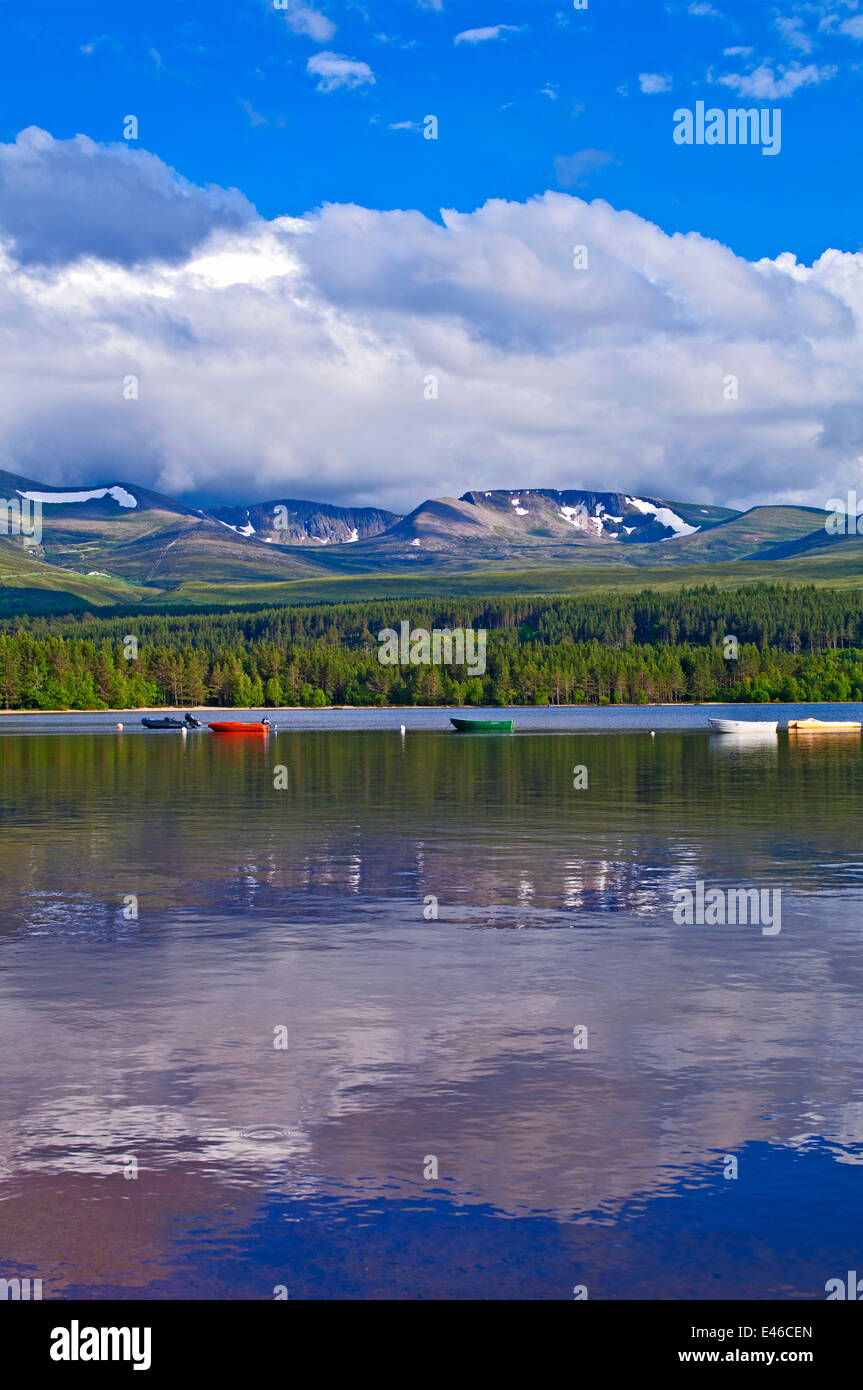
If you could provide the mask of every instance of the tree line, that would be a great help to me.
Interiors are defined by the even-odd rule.
[[[513,597],[397,600],[189,612],[17,616],[0,621],[0,707],[90,709],[209,704],[229,706],[598,704],[671,702],[863,701],[863,592],[758,584],[729,592],[706,586],[671,593],[647,590],[637,594],[602,593],[570,598]],[[473,677],[456,666],[385,666],[378,660],[378,633],[404,621],[414,628],[476,628],[488,631],[486,671]],[[736,659],[727,659],[725,637],[736,638]],[[127,657],[129,636],[134,636],[137,656]]]

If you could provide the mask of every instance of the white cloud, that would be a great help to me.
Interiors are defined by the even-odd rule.
[[[863,39],[863,16],[854,16],[842,22],[839,27],[841,32],[855,39]]]
[[[329,51],[324,51],[310,57],[307,63],[307,73],[318,76],[317,91],[330,92],[342,87],[354,88],[366,84],[375,85],[375,77],[370,67],[366,62],[352,59]]]
[[[245,111],[248,117],[250,125],[254,127],[268,124],[267,118],[261,113],[255,110],[251,103],[246,99],[240,98],[239,103]]]
[[[457,34],[454,39],[455,44],[467,43],[474,45],[484,42],[505,38],[508,33],[520,33],[524,26],[505,24],[465,30]]]
[[[374,36],[376,42],[389,45],[402,50],[409,50],[416,47],[418,40],[414,39],[407,40],[391,35],[384,33],[379,33]]]
[[[745,96],[766,100],[774,100],[792,96],[800,88],[819,85],[834,78],[837,71],[835,66],[802,65],[796,64],[779,68],[778,72],[766,64],[762,64],[748,74],[729,74],[718,77],[717,81]]]
[[[863,429],[859,363],[863,354],[863,253],[827,251],[809,268],[789,256],[753,263],[696,234],[670,236],[638,215],[558,192],[523,203],[493,200],[471,213],[444,212],[440,223],[415,212],[332,205],[302,217],[213,224],[206,242],[168,241],[172,259],[140,263],[112,254],[20,263],[0,223],[0,310],[6,330],[0,339],[0,466],[50,484],[79,487],[134,480],[169,493],[208,491],[250,499],[294,495],[379,503],[403,511],[423,497],[493,486],[592,487],[740,505],[788,497],[819,504],[858,485]],[[50,136],[28,149],[29,176],[39,191],[39,226],[61,221],[82,170],[51,158]],[[110,207],[127,171],[113,151],[89,142],[85,167],[96,207]],[[123,196],[140,199],[144,222],[152,184],[183,206],[196,191],[150,155],[162,173]],[[122,400],[122,378],[131,371],[142,383],[138,402]],[[439,376],[439,400],[424,401],[423,384],[428,372]],[[739,380],[739,401],[725,402],[722,388],[729,373]],[[573,247],[589,247],[589,270],[573,269]]]
[[[774,22],[776,28],[789,46],[805,54],[811,53],[814,46],[812,40],[803,29],[803,18],[799,15],[780,15],[775,17]]]
[[[642,94],[656,94],[668,92],[672,87],[672,80],[669,74],[643,73],[639,75],[639,83]]]
[[[705,0],[694,0],[688,7],[688,14],[697,17],[705,17],[722,18],[721,13]]]
[[[754,50],[751,46],[734,46],[723,49],[724,56],[735,56],[750,57]]]
[[[288,9],[285,15],[287,23],[294,32],[305,35],[318,42],[328,42],[336,32],[336,25],[326,16],[313,8],[300,4],[293,4]]]
[[[612,154],[608,151],[588,148],[567,156],[557,156],[554,162],[557,180],[562,187],[574,187],[583,185],[588,181],[591,175],[614,162]]]
[[[80,134],[69,140],[57,140],[36,126],[21,131],[14,143],[0,144],[0,225],[13,245],[18,259],[25,263],[52,265],[87,256],[128,265],[154,259],[183,260],[216,226],[239,227],[255,217],[255,210],[237,189],[201,188],[183,178],[152,154],[121,141],[106,147]]]
[[[79,51],[83,54],[89,56],[101,49],[108,49],[117,56],[123,52],[123,46],[115,39],[108,35],[100,35],[93,40],[80,46]]]

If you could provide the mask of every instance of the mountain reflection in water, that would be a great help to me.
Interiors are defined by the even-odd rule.
[[[863,779],[860,741],[727,740],[689,731],[561,732],[477,739],[434,732],[282,731],[265,743],[194,737],[8,733],[3,738],[0,955],[0,1275],[42,1276],[46,1295],[270,1298],[281,1283],[296,1297],[569,1297],[580,1283],[595,1297],[823,1297],[824,1281],[860,1263],[863,1100],[859,1076]],[[754,926],[679,927],[671,919],[673,891],[701,879],[712,885],[782,888],[782,933],[770,940]],[[577,765],[588,767],[588,789],[572,788]],[[738,1158],[738,1179],[722,1177],[727,1155]],[[572,1046],[576,1026],[588,1028],[587,1050]],[[275,767],[287,767],[287,790],[274,790]],[[433,1154],[439,1178],[422,1176]]]

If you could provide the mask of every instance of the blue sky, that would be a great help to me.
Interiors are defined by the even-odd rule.
[[[269,0],[152,0],[136,3],[44,0],[37,6],[4,0],[5,35],[0,60],[3,140],[34,123],[64,138],[81,132],[102,143],[119,139],[124,114],[138,115],[141,143],[193,181],[239,187],[265,217],[305,212],[328,200],[384,209],[415,208],[435,217],[442,206],[469,212],[491,197],[519,200],[558,187],[635,211],[666,230],[699,230],[751,258],[790,250],[809,261],[830,246],[856,251],[861,243],[861,65],[863,61],[863,10],[843,0],[815,3],[661,0],[590,0],[585,12],[565,0],[387,0],[370,5],[341,0],[277,11]],[[765,159],[756,148],[681,149],[672,143],[672,112],[682,104],[747,105],[759,80],[768,104],[783,107],[782,157]],[[323,52],[355,64],[328,83],[307,66]],[[440,118],[440,138],[434,143],[410,127],[432,112]],[[497,37],[458,39],[459,34],[497,28]]]
[[[254,501],[290,496],[407,510],[425,498],[484,488],[577,487],[744,507],[762,501],[825,503],[863,485],[863,209],[861,203],[863,0],[589,0],[585,10],[566,0],[319,0],[141,0],[137,3],[0,0],[0,298],[6,334],[0,336],[0,468],[59,485],[132,481],[191,499]],[[675,142],[676,111],[745,109],[781,124],[781,145]],[[438,120],[438,139],[423,137],[427,116]],[[137,118],[137,139],[123,139],[128,116]]]

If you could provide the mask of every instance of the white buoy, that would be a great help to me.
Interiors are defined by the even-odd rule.
[[[655,731],[651,730],[651,737],[654,738],[655,738]]]
[[[123,727],[124,727],[122,723],[118,722],[115,726],[118,731],[122,731]]]
[[[401,726],[400,724],[400,732],[402,737],[404,737],[406,733],[406,727],[403,723]]]

